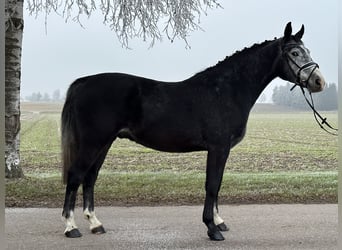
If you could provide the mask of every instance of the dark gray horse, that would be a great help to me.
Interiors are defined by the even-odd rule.
[[[70,237],[80,237],[81,235],[75,223],[73,214],[78,186],[83,185],[84,213],[90,224],[90,228],[93,233],[105,233],[102,223],[96,218],[94,211],[94,187],[99,171],[109,149],[116,138],[126,138],[153,149],[170,152],[186,152],[203,150],[208,152],[207,160],[205,188],[206,192],[203,215],[203,221],[208,229],[208,236],[213,240],[223,240],[224,238],[220,231],[229,230],[217,213],[217,200],[225,165],[231,148],[241,141],[245,134],[248,117],[251,109],[261,92],[274,78],[278,77],[306,88],[311,92],[322,91],[325,83],[317,64],[313,62],[301,39],[304,32],[304,26],[293,36],[290,22],[285,28],[284,37],[254,45],[234,54],[215,65],[181,82],[162,82],[131,75],[116,73],[108,73],[88,76],[76,80],[69,88],[62,115],[62,141],[64,180],[67,185],[63,214],[66,221],[65,236]]]

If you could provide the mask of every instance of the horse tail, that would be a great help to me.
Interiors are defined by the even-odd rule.
[[[62,163],[63,169],[62,176],[64,185],[67,183],[68,176],[68,172],[76,157],[78,149],[78,146],[76,134],[76,130],[75,115],[72,103],[72,101],[74,94],[74,88],[76,81],[69,87],[67,94],[65,103],[63,107],[61,118],[61,136],[62,158]]]

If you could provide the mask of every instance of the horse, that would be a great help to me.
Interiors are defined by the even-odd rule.
[[[291,22],[286,25],[283,37],[264,41],[237,52],[212,66],[180,82],[165,82],[122,73],[104,73],[86,76],[75,80],[69,87],[61,115],[63,178],[66,185],[65,198],[62,215],[66,225],[64,233],[66,237],[74,238],[82,236],[75,222],[74,214],[75,202],[78,189],[81,184],[83,189],[83,209],[85,218],[89,221],[91,233],[101,234],[106,232],[102,224],[97,218],[94,211],[94,187],[99,171],[112,144],[118,138],[126,138],[139,144],[159,151],[176,152],[207,151],[205,190],[206,192],[202,219],[207,228],[207,234],[212,241],[225,240],[221,232],[230,230],[218,213],[218,196],[225,166],[231,149],[244,138],[250,110],[265,87],[277,77],[305,88],[311,93],[322,91],[325,85],[325,81],[319,69],[318,64],[313,61],[308,50],[302,41],[304,26],[293,36]]]

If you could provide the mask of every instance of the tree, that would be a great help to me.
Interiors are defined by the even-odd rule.
[[[21,177],[23,174],[20,167],[19,146],[20,116],[20,87],[21,65],[21,54],[23,27],[23,0],[6,0],[5,3],[5,145],[5,175],[7,178],[16,177]]]
[[[273,91],[272,99],[274,103],[279,105],[293,107],[291,108],[303,109],[307,109],[309,108],[304,98],[303,97],[301,89],[299,87],[295,88],[291,91],[293,84],[289,83],[288,83],[284,86],[279,86],[274,88]]]
[[[57,102],[61,100],[60,90],[58,89],[54,91],[52,95],[52,101]]]
[[[51,100],[50,95],[48,93],[44,93],[43,98],[42,96],[42,101],[45,102],[50,102]]]
[[[71,18],[82,25],[81,20],[82,15],[86,15],[89,18],[93,12],[100,10],[104,18],[103,22],[111,28],[115,33],[123,46],[128,48],[129,40],[134,37],[142,38],[145,41],[150,40],[151,46],[158,40],[162,39],[164,33],[170,41],[179,38],[185,41],[188,47],[187,38],[189,32],[200,29],[199,22],[201,13],[206,14],[206,9],[220,6],[217,0],[121,0],[104,0],[100,1],[90,0],[52,0],[48,1],[44,0],[28,0],[28,7],[30,14],[37,15],[44,11],[46,16],[52,12],[56,12],[58,15],[60,11],[67,22]],[[161,20],[165,23],[161,29],[159,25]]]
[[[333,110],[337,110],[338,106],[338,102],[337,89],[336,84],[332,83],[329,84],[328,83],[325,89],[325,90],[319,93],[315,96],[314,97],[315,105],[317,109],[326,111]]]
[[[100,1],[90,0],[52,0],[48,1],[42,0],[27,0],[28,8],[29,12],[35,16],[45,12],[46,18],[52,11],[64,17],[66,21],[71,18],[81,24],[81,17],[84,16],[90,17],[93,12],[100,10],[104,18],[104,24],[108,25],[117,36],[123,47],[128,47],[130,38],[137,37],[145,41],[149,40],[152,47],[156,40],[161,40],[164,34],[171,42],[177,38],[184,40],[188,47],[187,38],[190,32],[200,29],[199,23],[201,14],[214,7],[220,6],[217,0],[115,0],[104,0]],[[6,131],[6,148],[5,152],[6,168],[6,177],[19,177],[23,175],[20,167],[19,144],[20,116],[20,87],[21,55],[23,26],[23,0],[5,0],[6,46],[6,88],[5,92],[6,98],[6,117],[5,121]],[[160,25],[162,20],[164,24],[163,28]]]
[[[291,91],[290,90],[293,85],[289,83],[285,86],[276,86],[273,90],[272,100],[275,104],[292,107],[298,109],[309,110],[310,108],[306,102],[304,96],[303,98],[302,90],[298,87]],[[336,84],[331,84],[327,84],[324,91],[314,94],[313,97],[315,108],[319,110],[337,110],[337,91]]]

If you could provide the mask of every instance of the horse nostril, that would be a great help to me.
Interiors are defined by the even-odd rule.
[[[318,78],[315,80],[315,84],[320,86],[321,84],[321,80],[322,79]]]

